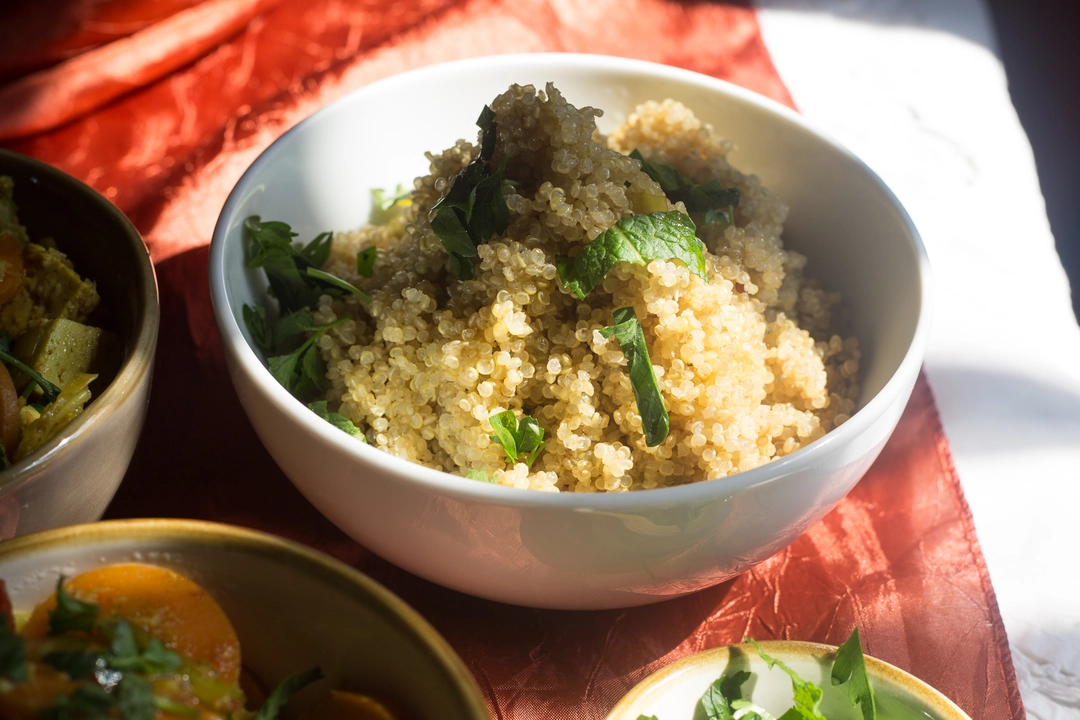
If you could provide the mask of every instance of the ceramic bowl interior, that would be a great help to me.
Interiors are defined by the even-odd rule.
[[[863,163],[786,108],[728,83],[674,68],[617,58],[571,55],[523,55],[474,59],[421,69],[374,83],[321,110],[285,134],[259,157],[234,188],[215,229],[210,258],[211,297],[234,385],[253,425],[276,462],[312,503],[352,537],[392,562],[435,582],[488,598],[527,605],[582,608],[623,606],[657,601],[721,582],[780,550],[836,504],[865,472],[897,423],[920,369],[928,328],[930,294],[928,262],[916,230],[895,197]],[[392,188],[428,171],[424,153],[452,146],[459,137],[475,139],[478,111],[513,83],[543,85],[552,80],[571,103],[604,109],[599,128],[608,132],[646,99],[679,99],[736,144],[732,165],[757,175],[791,207],[784,242],[810,257],[807,272],[842,294],[862,351],[862,392],[853,418],[820,440],[770,464],[720,480],[622,494],[550,494],[492,486],[410,463],[355,441],[316,417],[275,382],[255,350],[242,319],[242,307],[268,301],[265,277],[244,267],[243,221],[250,215],[289,222],[302,239],[326,230],[357,228],[369,220],[372,188]]]
[[[120,367],[112,382],[86,406],[85,411],[42,447],[12,467],[0,473],[0,539],[62,525],[99,519],[124,475],[142,427],[150,385],[159,321],[157,288],[153,266],[141,237],[121,211],[92,188],[51,166],[15,153],[0,150],[0,175],[10,175],[15,181],[14,196],[20,220],[33,240],[50,237],[73,263],[77,272],[95,282],[102,301],[96,322],[122,339],[123,352]]]
[[[6,583],[16,613],[29,611],[53,591],[59,574],[69,577],[89,569],[122,562],[140,562],[171,568],[203,586],[221,605],[237,630],[245,668],[269,688],[290,674],[318,664],[328,679],[304,691],[288,708],[292,718],[332,688],[374,693],[403,709],[405,717],[438,717],[459,720],[485,720],[489,717],[482,696],[461,660],[429,624],[393,594],[360,572],[313,550],[266,534],[219,524],[176,520],[133,520],[103,522],[37,533],[0,544],[0,576]]]
[[[752,677],[741,687],[745,697],[779,718],[792,704],[791,680],[779,667],[770,669],[749,643],[712,649],[684,658],[653,673],[622,698],[608,715],[607,720],[637,720],[641,716],[654,716],[659,720],[692,720],[703,716],[698,702],[706,690],[718,677],[740,671],[749,671]],[[917,678],[877,658],[865,657],[867,669],[881,720],[970,720],[969,716],[942,694]],[[789,666],[804,679],[816,683],[823,691],[820,711],[831,720],[862,720],[861,710],[847,700],[847,686],[831,686],[831,669],[837,648],[813,643],[782,641],[766,641],[761,644],[766,653]]]

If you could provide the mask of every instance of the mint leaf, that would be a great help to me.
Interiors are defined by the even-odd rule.
[[[767,664],[769,668],[778,667],[784,671],[791,679],[795,705],[781,716],[779,720],[828,720],[819,713],[817,708],[822,696],[822,690],[814,683],[803,679],[794,671],[781,661],[768,655],[756,641],[750,638],[744,638],[744,641],[752,644],[760,656]]]
[[[28,679],[25,646],[25,639],[19,635],[7,629],[5,624],[0,623],[0,677],[16,682],[21,682]]]
[[[497,171],[492,171],[491,162],[497,137],[493,111],[486,105],[476,123],[482,129],[479,156],[452,179],[449,192],[431,208],[437,212],[431,222],[431,229],[449,254],[452,268],[458,280],[468,280],[474,278],[474,268],[468,258],[476,257],[478,245],[505,231],[509,223],[509,211],[502,193],[503,175],[507,160],[505,156]]]
[[[152,687],[148,680],[140,675],[132,673],[125,673],[116,688],[117,706],[124,720],[153,720],[156,710],[153,699]]]
[[[465,478],[493,484],[495,480],[487,471],[479,469],[473,469],[475,470],[470,470],[465,474]]]
[[[740,199],[740,194],[737,188],[724,189],[716,178],[703,184],[695,183],[671,165],[647,161],[636,148],[629,156],[641,162],[642,168],[661,188],[672,202],[682,201],[688,212],[705,213],[704,223],[720,221],[730,226],[734,221],[734,208],[738,206]]]
[[[512,409],[490,415],[489,422],[496,433],[489,438],[503,447],[509,462],[513,463],[521,459],[529,468],[546,445],[543,441],[544,430],[534,418],[525,415],[518,421]]]
[[[605,328],[599,332],[606,338],[616,337],[627,360],[629,376],[641,419],[647,446],[652,447],[658,445],[667,437],[669,430],[669,419],[649,356],[642,327],[632,307],[624,307],[614,311],[613,316],[616,324]]]
[[[846,642],[838,648],[831,672],[831,684],[835,686],[848,682],[848,697],[853,706],[859,706],[864,720],[876,720],[876,703],[873,690],[870,684],[864,658],[859,631],[856,627]]]
[[[326,400],[320,400],[308,404],[308,408],[321,418],[325,420],[335,427],[350,435],[354,436],[366,443],[366,437],[361,433],[359,428],[348,418],[340,413],[328,411]]]
[[[377,255],[377,247],[371,246],[360,251],[357,256],[357,273],[362,276],[367,277],[372,277]]]
[[[564,288],[580,299],[584,299],[604,278],[618,262],[645,264],[654,259],[680,259],[691,271],[705,279],[707,274],[701,241],[695,236],[696,227],[688,215],[674,211],[624,217],[581,249],[573,258],[559,257],[556,262]]]
[[[266,699],[263,705],[254,716],[253,720],[276,720],[282,708],[300,689],[317,680],[321,679],[323,675],[319,667],[315,666],[304,671],[288,676],[274,689]]]
[[[63,586],[64,578],[61,574],[57,582],[56,597],[57,605],[53,610],[49,611],[48,634],[53,636],[58,635],[71,631],[91,632],[97,619],[100,609],[98,605],[79,601],[67,593]]]

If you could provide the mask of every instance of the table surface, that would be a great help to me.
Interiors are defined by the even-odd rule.
[[[799,3],[760,0],[758,17],[773,60],[800,111],[858,154],[884,179],[910,212],[928,249],[936,285],[934,324],[925,364],[999,602],[1028,716],[1042,720],[1080,717],[1080,574],[1074,572],[1080,529],[1074,514],[1080,500],[1080,333],[1072,310],[1069,287],[1048,225],[1030,146],[1013,108],[987,7],[981,0],[911,0],[883,2],[832,0]]]
[[[910,212],[928,249],[936,284],[934,323],[925,368],[996,593],[1028,715],[1036,720],[1080,718],[1080,587],[1073,551],[1080,546],[1080,529],[1071,516],[1080,502],[1080,331],[1072,312],[1068,283],[1055,250],[1029,144],[1012,106],[987,7],[984,0],[757,0],[757,22],[772,62],[796,106],[806,117],[854,151],[885,180]],[[156,227],[161,235],[182,227],[189,238],[165,237],[181,249],[205,243],[214,218],[183,215],[228,191],[219,185],[238,175],[276,130],[250,127],[228,120],[227,139],[257,138],[220,161],[236,166],[204,173],[204,182],[168,184],[169,167],[146,184],[156,193],[163,187],[186,201],[169,204],[137,202],[123,192],[148,191],[123,177],[123,167],[95,169],[88,179],[122,206],[135,207],[134,222]],[[330,80],[345,89],[381,76],[389,59],[378,56],[349,76]],[[191,127],[176,130],[196,158],[204,138],[184,135]],[[306,100],[290,111],[295,115],[317,109]],[[415,7],[441,8],[439,0],[426,0]],[[32,146],[48,155],[48,139]],[[419,65],[439,59],[420,57],[409,61]],[[205,266],[191,266],[193,282]],[[185,272],[182,255],[172,269]]]

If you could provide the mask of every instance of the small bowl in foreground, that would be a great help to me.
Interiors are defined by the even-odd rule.
[[[779,718],[792,704],[791,679],[779,668],[770,669],[751,644],[747,643],[712,649],[681,659],[651,674],[624,696],[608,714],[607,720],[637,720],[641,716],[654,716],[659,720],[693,720],[699,699],[710,685],[723,674],[746,670],[753,675],[743,686],[745,696]],[[866,655],[865,661],[881,720],[971,720],[969,716],[940,692],[917,678],[881,660]],[[804,679],[816,683],[823,691],[821,713],[832,720],[862,720],[861,710],[847,701],[847,686],[832,687],[830,677],[836,647],[814,643],[790,641],[762,641],[760,646],[771,656],[785,663]]]
[[[481,58],[425,68],[373,83],[319,111],[277,140],[247,170],[226,202],[214,232],[210,256],[210,284],[215,316],[234,386],[252,424],[275,461],[312,504],[357,541],[404,569],[447,587],[494,600],[537,607],[592,609],[640,605],[684,595],[735,576],[781,550],[835,506],[865,473],[899,421],[919,372],[928,333],[930,292],[928,259],[914,226],[892,193],[864,164],[791,110],[735,85],[676,68],[612,57],[540,54]],[[790,206],[784,243],[809,257],[808,272],[843,297],[862,351],[862,395],[850,420],[810,445],[763,466],[725,478],[660,489],[612,494],[552,494],[490,485],[408,462],[355,440],[316,416],[275,381],[257,353],[242,319],[243,307],[268,301],[265,277],[246,268],[242,226],[248,215],[288,222],[301,238],[363,226],[370,216],[372,188],[392,188],[426,172],[425,152],[451,147],[459,137],[475,137],[478,111],[513,83],[542,85],[552,80],[571,104],[604,109],[599,128],[608,133],[642,102],[674,97],[736,144],[732,165],[755,175]]]
[[[487,720],[490,716],[474,680],[458,656],[427,622],[392,593],[357,570],[309,548],[267,534],[226,525],[196,521],[147,519],[102,522],[48,531],[0,543],[0,579],[4,579],[16,613],[27,612],[54,591],[59,574],[69,577],[84,571],[116,563],[139,562],[172,569],[199,584],[218,601],[238,633],[244,666],[266,687],[272,687],[291,674],[318,664],[328,679],[299,694],[285,717],[294,717],[332,687],[364,692],[377,691],[379,697],[398,702],[406,717]]]
[[[142,238],[124,214],[94,189],[46,163],[9,151],[0,150],[0,175],[10,175],[15,181],[14,196],[21,222],[34,240],[50,236],[69,258],[80,275],[95,282],[109,320],[108,329],[122,338],[122,358],[117,374],[101,394],[91,399],[84,411],[35,452],[0,473],[0,539],[100,519],[127,471],[146,417],[159,322],[158,294],[154,269]]]

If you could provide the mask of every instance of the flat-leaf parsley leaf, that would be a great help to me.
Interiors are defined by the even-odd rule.
[[[502,446],[509,462],[514,463],[520,460],[530,467],[546,444],[543,440],[544,430],[534,418],[524,414],[519,421],[511,409],[490,415],[489,421],[495,433],[490,439]]]

